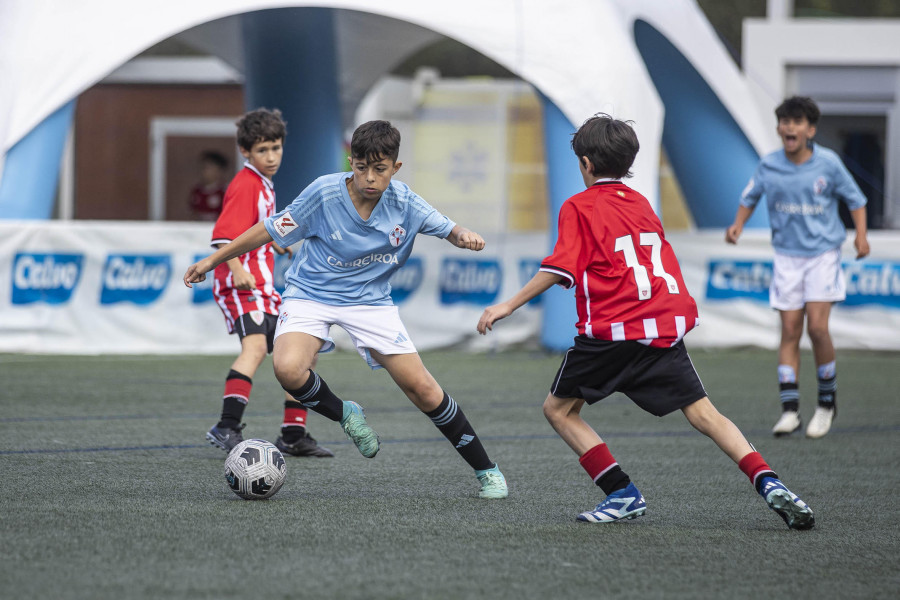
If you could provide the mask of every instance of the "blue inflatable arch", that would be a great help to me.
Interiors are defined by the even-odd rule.
[[[656,28],[639,18],[634,24],[635,42],[665,108],[662,141],[697,228],[725,228],[733,222],[740,194],[754,172],[759,156],[735,120],[710,87],[686,58]],[[768,227],[768,221],[764,207],[760,207],[747,223],[747,227]]]

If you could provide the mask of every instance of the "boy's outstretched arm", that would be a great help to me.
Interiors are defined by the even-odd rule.
[[[725,238],[727,243],[736,244],[742,232],[744,225],[753,213],[754,208],[740,205],[737,212],[734,223],[727,228]]]
[[[481,251],[485,246],[485,241],[480,235],[468,229],[457,224],[446,238],[448,242],[459,248],[469,249],[475,251]]]
[[[556,284],[560,283],[564,278],[558,275],[543,271],[539,271],[523,288],[507,301],[486,308],[477,325],[477,331],[484,336],[488,330],[492,330],[493,323],[510,315],[517,309]]]
[[[192,287],[192,283],[203,282],[206,278],[206,273],[214,269],[220,264],[274,240],[266,229],[263,222],[259,222],[230,242],[217,250],[213,254],[190,266],[185,273],[183,280],[187,287]]]

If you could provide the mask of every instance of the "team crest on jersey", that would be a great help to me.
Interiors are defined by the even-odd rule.
[[[259,326],[262,325],[264,318],[264,313],[261,311],[255,310],[249,312],[250,317],[255,324]]]
[[[389,240],[392,246],[399,247],[402,243],[406,237],[406,231],[399,224],[394,226],[394,227],[389,234]]]
[[[820,195],[826,190],[827,186],[827,180],[821,176],[816,179],[813,186],[815,195]]]
[[[279,234],[283,237],[298,227],[297,225],[288,212],[274,220],[274,227]]]

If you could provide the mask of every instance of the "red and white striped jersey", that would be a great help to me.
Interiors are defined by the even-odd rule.
[[[543,261],[540,270],[556,274],[565,278],[561,285],[566,288],[576,287],[577,325],[579,334],[592,338],[615,341],[634,340],[655,347],[668,347],[675,344],[698,323],[697,305],[686,288],[676,256],[664,236],[662,225],[646,198],[619,181],[602,181],[568,199],[559,212],[558,240],[552,254]]]
[[[214,274],[213,292],[215,300],[224,313],[229,333],[233,331],[235,321],[244,314],[251,313],[261,323],[263,313],[278,315],[281,301],[281,297],[274,287],[274,253],[270,243],[238,257],[243,267],[255,277],[257,290],[238,290],[233,287],[232,273],[227,264],[223,263],[216,268]],[[275,211],[275,194],[272,182],[246,162],[244,168],[237,173],[226,190],[221,213],[214,226],[211,243],[214,247],[219,244],[227,244],[254,225],[273,215]]]

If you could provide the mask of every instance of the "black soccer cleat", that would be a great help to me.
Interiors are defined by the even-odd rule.
[[[242,431],[246,425],[241,423],[239,426],[233,429],[225,427],[213,426],[206,434],[206,438],[210,444],[223,450],[229,452],[236,446],[243,441]]]
[[[305,431],[304,435],[296,441],[291,443],[286,443],[280,435],[273,444],[283,453],[301,457],[334,457],[334,453],[330,450],[324,447],[318,445],[317,441]]]

